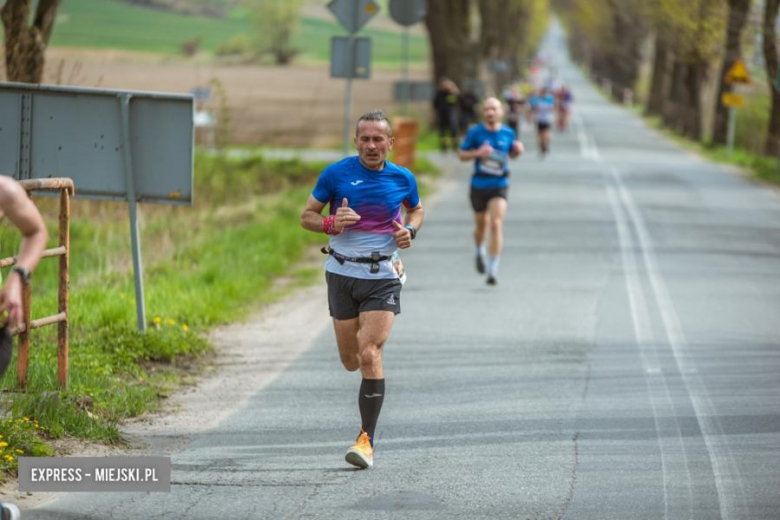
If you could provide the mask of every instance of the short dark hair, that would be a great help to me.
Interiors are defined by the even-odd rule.
[[[384,122],[387,130],[388,137],[393,138],[393,133],[392,126],[389,120],[382,110],[374,110],[361,115],[356,124],[355,131],[355,135],[358,136],[359,124],[363,121],[371,121]]]

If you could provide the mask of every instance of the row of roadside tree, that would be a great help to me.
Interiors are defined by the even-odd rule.
[[[666,125],[695,140],[725,144],[727,139],[727,109],[722,102],[722,94],[734,92],[736,85],[726,80],[727,74],[751,45],[758,62],[763,61],[763,71],[753,66],[754,76],[768,87],[769,112],[763,121],[767,129],[762,134],[762,152],[775,157],[780,152],[780,89],[778,83],[777,20],[780,0],[553,0],[569,31],[573,56],[596,76],[610,81],[615,98],[621,98],[626,90],[635,91],[645,75],[645,109],[648,114],[660,116]],[[643,75],[643,67],[649,70]]]

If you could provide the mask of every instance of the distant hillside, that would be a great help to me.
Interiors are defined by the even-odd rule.
[[[157,9],[182,14],[203,16],[217,18],[224,18],[233,9],[242,4],[241,0],[118,0],[124,3]]]
[[[51,44],[56,47],[74,47],[98,49],[112,49],[170,54],[180,54],[183,42],[198,40],[200,51],[211,53],[220,45],[240,35],[249,35],[253,29],[247,19],[246,9],[239,7],[232,9],[228,16],[218,18],[202,15],[187,15],[144,5],[140,2],[159,2],[171,0],[68,0],[62,3],[58,11]],[[293,37],[293,46],[300,50],[300,57],[307,61],[329,61],[330,37],[347,33],[329,12],[320,18],[302,17]],[[377,28],[380,20],[372,21],[358,35],[371,37],[373,41],[372,59],[375,64],[394,64],[401,62],[401,41],[399,32]],[[410,39],[410,61],[420,63],[428,59],[428,38],[413,34]],[[209,0],[213,5],[235,3],[235,0]],[[185,0],[189,3],[207,0]]]

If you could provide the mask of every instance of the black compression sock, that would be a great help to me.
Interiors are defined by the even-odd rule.
[[[371,441],[372,447],[374,440],[374,434],[378,418],[383,402],[385,390],[385,379],[367,379],[363,378],[361,384],[359,396],[359,406],[362,422],[362,428],[368,435]]]

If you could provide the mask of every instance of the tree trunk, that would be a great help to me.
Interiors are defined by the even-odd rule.
[[[685,79],[687,71],[687,65],[676,58],[672,67],[672,72],[669,93],[669,95],[664,104],[663,115],[665,125],[679,132],[683,132],[684,126],[686,99]]]
[[[662,115],[664,110],[664,102],[668,94],[670,83],[670,59],[672,56],[672,52],[666,37],[659,32],[656,36],[651,85],[646,112],[649,115]]]
[[[763,50],[771,96],[771,112],[765,147],[765,152],[769,155],[775,156],[780,154],[780,91],[777,84],[778,76],[778,54],[775,30],[775,24],[780,6],[780,0],[766,0],[763,27]]]
[[[727,134],[728,108],[722,105],[721,101],[722,95],[733,91],[733,87],[725,82],[725,76],[735,63],[741,56],[741,35],[746,22],[751,0],[729,0],[728,5],[729,13],[728,17],[725,49],[719,81],[720,85],[715,103],[715,112],[713,134],[713,142],[717,144],[726,144]]]
[[[470,23],[470,0],[428,0],[427,11],[425,22],[431,46],[431,56],[433,64],[433,83],[437,84],[440,78],[447,77],[459,85],[466,76],[469,68],[470,42],[469,43]],[[464,60],[464,52],[467,56]]]
[[[522,38],[526,33],[523,22],[531,15],[525,11],[523,0],[480,0],[478,4],[481,18],[480,39],[480,55],[494,66],[494,88],[497,93],[507,84],[518,77],[521,69],[519,61]]]
[[[45,58],[45,51],[52,33],[58,7],[61,0],[40,0],[36,11],[36,15],[32,25],[28,26],[29,12],[29,0],[7,0],[0,10],[0,14],[5,32],[5,54],[6,74],[9,81],[32,83],[41,83]]]
[[[702,92],[707,76],[708,65],[706,61],[702,60],[697,60],[688,66],[686,81],[687,93],[687,102],[685,106],[688,114],[685,120],[684,134],[692,139],[699,141],[703,138],[702,114],[703,114]]]

